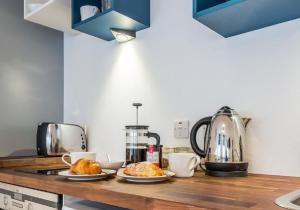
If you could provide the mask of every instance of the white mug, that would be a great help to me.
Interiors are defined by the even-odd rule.
[[[95,6],[89,5],[84,5],[86,6],[81,6],[80,8],[81,20],[83,21],[95,15],[99,12],[99,8]]]
[[[94,160],[95,162],[96,158],[96,153],[92,152],[72,152],[69,154],[65,154],[62,156],[62,160],[66,165],[71,166],[71,165],[76,163],[79,159],[86,158],[84,159]],[[70,157],[71,161],[71,164],[66,161],[65,158],[66,157]]]
[[[176,174],[175,176],[178,177],[192,177],[194,174],[194,170],[200,163],[200,157],[195,154],[191,153],[170,153],[169,156],[169,166],[170,170]]]

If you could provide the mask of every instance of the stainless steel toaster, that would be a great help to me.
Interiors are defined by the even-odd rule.
[[[85,129],[80,126],[71,124],[65,124],[49,123],[45,122],[38,125],[37,134],[37,151],[38,155],[43,156],[59,156],[71,152],[85,152],[87,149],[87,138],[86,134]]]

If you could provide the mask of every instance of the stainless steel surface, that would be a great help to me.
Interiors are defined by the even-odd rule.
[[[49,155],[61,155],[67,152],[71,152],[82,151],[82,144],[78,143],[82,141],[80,141],[80,137],[82,137],[84,142],[84,145],[86,145],[86,139],[84,129],[78,126],[61,124],[49,124],[46,138],[47,146],[47,150]],[[75,142],[73,142],[77,140],[78,144]]]
[[[37,141],[38,141],[38,153],[41,155],[46,155],[53,156],[62,155],[68,152],[77,152],[86,151],[87,145],[87,137],[85,133],[85,129],[77,125],[66,124],[44,123],[39,126]]]
[[[242,162],[246,162],[245,151],[245,142],[246,138],[245,133],[245,124],[249,119],[242,120],[238,114],[234,110],[225,108],[221,109],[213,116],[209,132],[208,147],[207,152],[206,161],[211,162],[219,162],[224,163],[231,162],[229,163]]]
[[[70,196],[64,195],[64,205],[62,210],[126,210],[123,208],[117,207],[102,203],[90,201],[74,197]]]
[[[288,209],[295,210],[300,210],[300,189],[295,191],[294,191],[290,193],[284,195],[276,199],[275,202],[278,206]]]
[[[243,171],[247,171],[248,165],[246,158],[246,127],[250,119],[248,118],[241,118],[238,113],[229,107],[225,106],[217,111],[215,115],[203,118],[196,122],[191,131],[190,140],[193,151],[204,159],[205,157],[205,168],[203,168],[206,172],[211,171],[225,172],[223,173],[210,173],[211,175],[215,174],[217,176],[233,176],[235,171],[237,176],[242,176],[242,173],[238,172]],[[198,134],[204,131],[201,139],[203,140],[202,148],[198,145],[202,145],[197,140]],[[200,128],[205,128],[204,130]],[[243,173],[245,175],[248,173]],[[231,173],[224,173],[229,172]]]

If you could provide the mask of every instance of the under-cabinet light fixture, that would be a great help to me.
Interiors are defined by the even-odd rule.
[[[119,43],[123,43],[131,40],[136,38],[136,32],[134,31],[129,31],[121,29],[111,28],[111,31],[113,35]]]

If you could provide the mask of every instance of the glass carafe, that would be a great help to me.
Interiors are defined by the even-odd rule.
[[[160,142],[160,137],[157,133],[153,133],[148,131],[149,126],[136,125],[134,126],[125,126],[126,130],[126,164],[141,162],[146,161],[147,157],[147,147],[149,143],[149,138],[153,137],[156,141],[154,145],[156,145],[158,149],[159,148]]]

